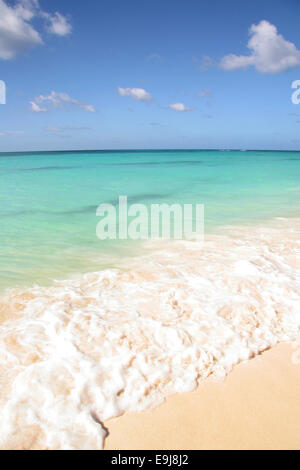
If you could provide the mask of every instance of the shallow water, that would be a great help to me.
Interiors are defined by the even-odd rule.
[[[49,286],[53,279],[65,279],[76,273],[87,272],[109,267],[118,267],[121,258],[139,253],[140,245],[136,242],[101,242],[96,236],[96,226],[99,220],[96,216],[96,207],[103,202],[116,203],[120,195],[127,195],[130,203],[199,203],[205,205],[205,229],[208,233],[223,225],[252,223],[278,216],[290,216],[299,215],[300,188],[300,152],[274,152],[168,151],[124,152],[18,154],[8,155],[0,154],[0,214],[1,218],[0,245],[1,266],[0,271],[0,288],[20,286],[31,286],[36,282]]]

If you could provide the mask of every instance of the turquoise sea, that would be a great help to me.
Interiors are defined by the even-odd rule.
[[[36,283],[47,285],[54,279],[64,279],[75,273],[92,271],[117,266],[121,258],[139,253],[139,244],[125,241],[101,242],[96,236],[96,208],[101,203],[117,203],[119,195],[128,195],[128,203],[200,203],[205,205],[205,231],[209,232],[228,224],[250,224],[274,217],[286,217],[299,215],[300,189],[300,152],[187,150],[151,151],[112,151],[29,153],[0,154],[0,214],[1,218],[0,247],[1,264],[0,271],[0,288],[20,286],[30,286]]]

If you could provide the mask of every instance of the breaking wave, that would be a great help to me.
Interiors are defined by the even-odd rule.
[[[300,219],[281,219],[266,227],[235,227],[208,237],[204,244],[196,241],[152,243],[152,253],[135,260],[126,270],[107,270],[83,275],[74,279],[56,282],[51,288],[38,286],[28,289],[8,289],[0,296],[0,405],[1,409],[0,432],[0,447],[14,449],[101,449],[106,435],[103,421],[129,410],[141,410],[158,405],[170,393],[190,391],[209,376],[222,380],[238,362],[244,361],[282,341],[292,341],[300,335]]]

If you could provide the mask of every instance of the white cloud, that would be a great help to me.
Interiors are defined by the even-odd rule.
[[[33,25],[32,23],[35,18],[42,17],[49,23],[48,30],[54,34],[62,36],[71,33],[71,26],[64,16],[57,12],[53,15],[43,11],[40,9],[38,0],[20,0],[12,6],[4,0],[0,0],[0,59],[9,60],[15,58],[18,53],[24,52],[36,46],[44,44],[41,35]]]
[[[245,69],[253,65],[257,71],[263,73],[275,74],[300,66],[300,52],[292,42],[286,40],[278,32],[276,27],[265,20],[256,25],[252,25],[249,31],[250,38],[247,45],[251,52],[250,55],[239,55],[231,54],[226,56],[221,60],[220,65],[223,69],[230,71],[240,69]]]
[[[0,59],[8,60],[14,58],[18,52],[23,52],[35,46],[42,44],[43,42],[39,33],[31,26],[29,22],[34,16],[33,4],[30,2],[21,2],[13,7],[7,5],[4,0],[0,0]]]
[[[203,89],[202,91],[196,94],[196,96],[201,98],[204,97],[208,96],[213,94],[213,91],[209,89]]]
[[[183,103],[173,103],[168,106],[169,109],[179,112],[186,112],[194,110],[194,108],[185,106]]]
[[[47,110],[46,109],[41,107],[36,103],[34,101],[30,101],[31,109],[34,112],[39,113],[43,112],[47,112]]]
[[[65,36],[71,33],[72,29],[72,27],[65,16],[62,15],[58,12],[56,12],[52,15],[48,13],[44,12],[43,11],[42,16],[47,20],[48,24],[47,28],[50,33],[60,36]]]
[[[87,105],[77,100],[66,93],[51,91],[50,95],[40,95],[34,98],[34,100],[30,101],[31,106],[31,110],[38,113],[43,112],[47,112],[49,109],[49,107],[56,108],[61,108],[72,105],[82,109],[88,112],[95,112],[95,108],[91,105]]]
[[[145,90],[141,88],[124,88],[118,87],[118,91],[121,96],[126,97],[130,97],[136,100],[141,101],[145,101],[147,102],[152,101],[152,97],[150,93]]]

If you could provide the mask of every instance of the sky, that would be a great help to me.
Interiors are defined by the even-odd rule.
[[[207,2],[196,0],[126,0],[15,0],[0,0],[0,102],[1,98],[1,83],[6,85],[6,104],[0,104],[0,152],[14,151],[164,148],[222,148],[300,150],[300,102],[300,91],[292,103],[292,95],[300,86],[300,0],[253,0],[247,3],[236,0],[211,0]]]

